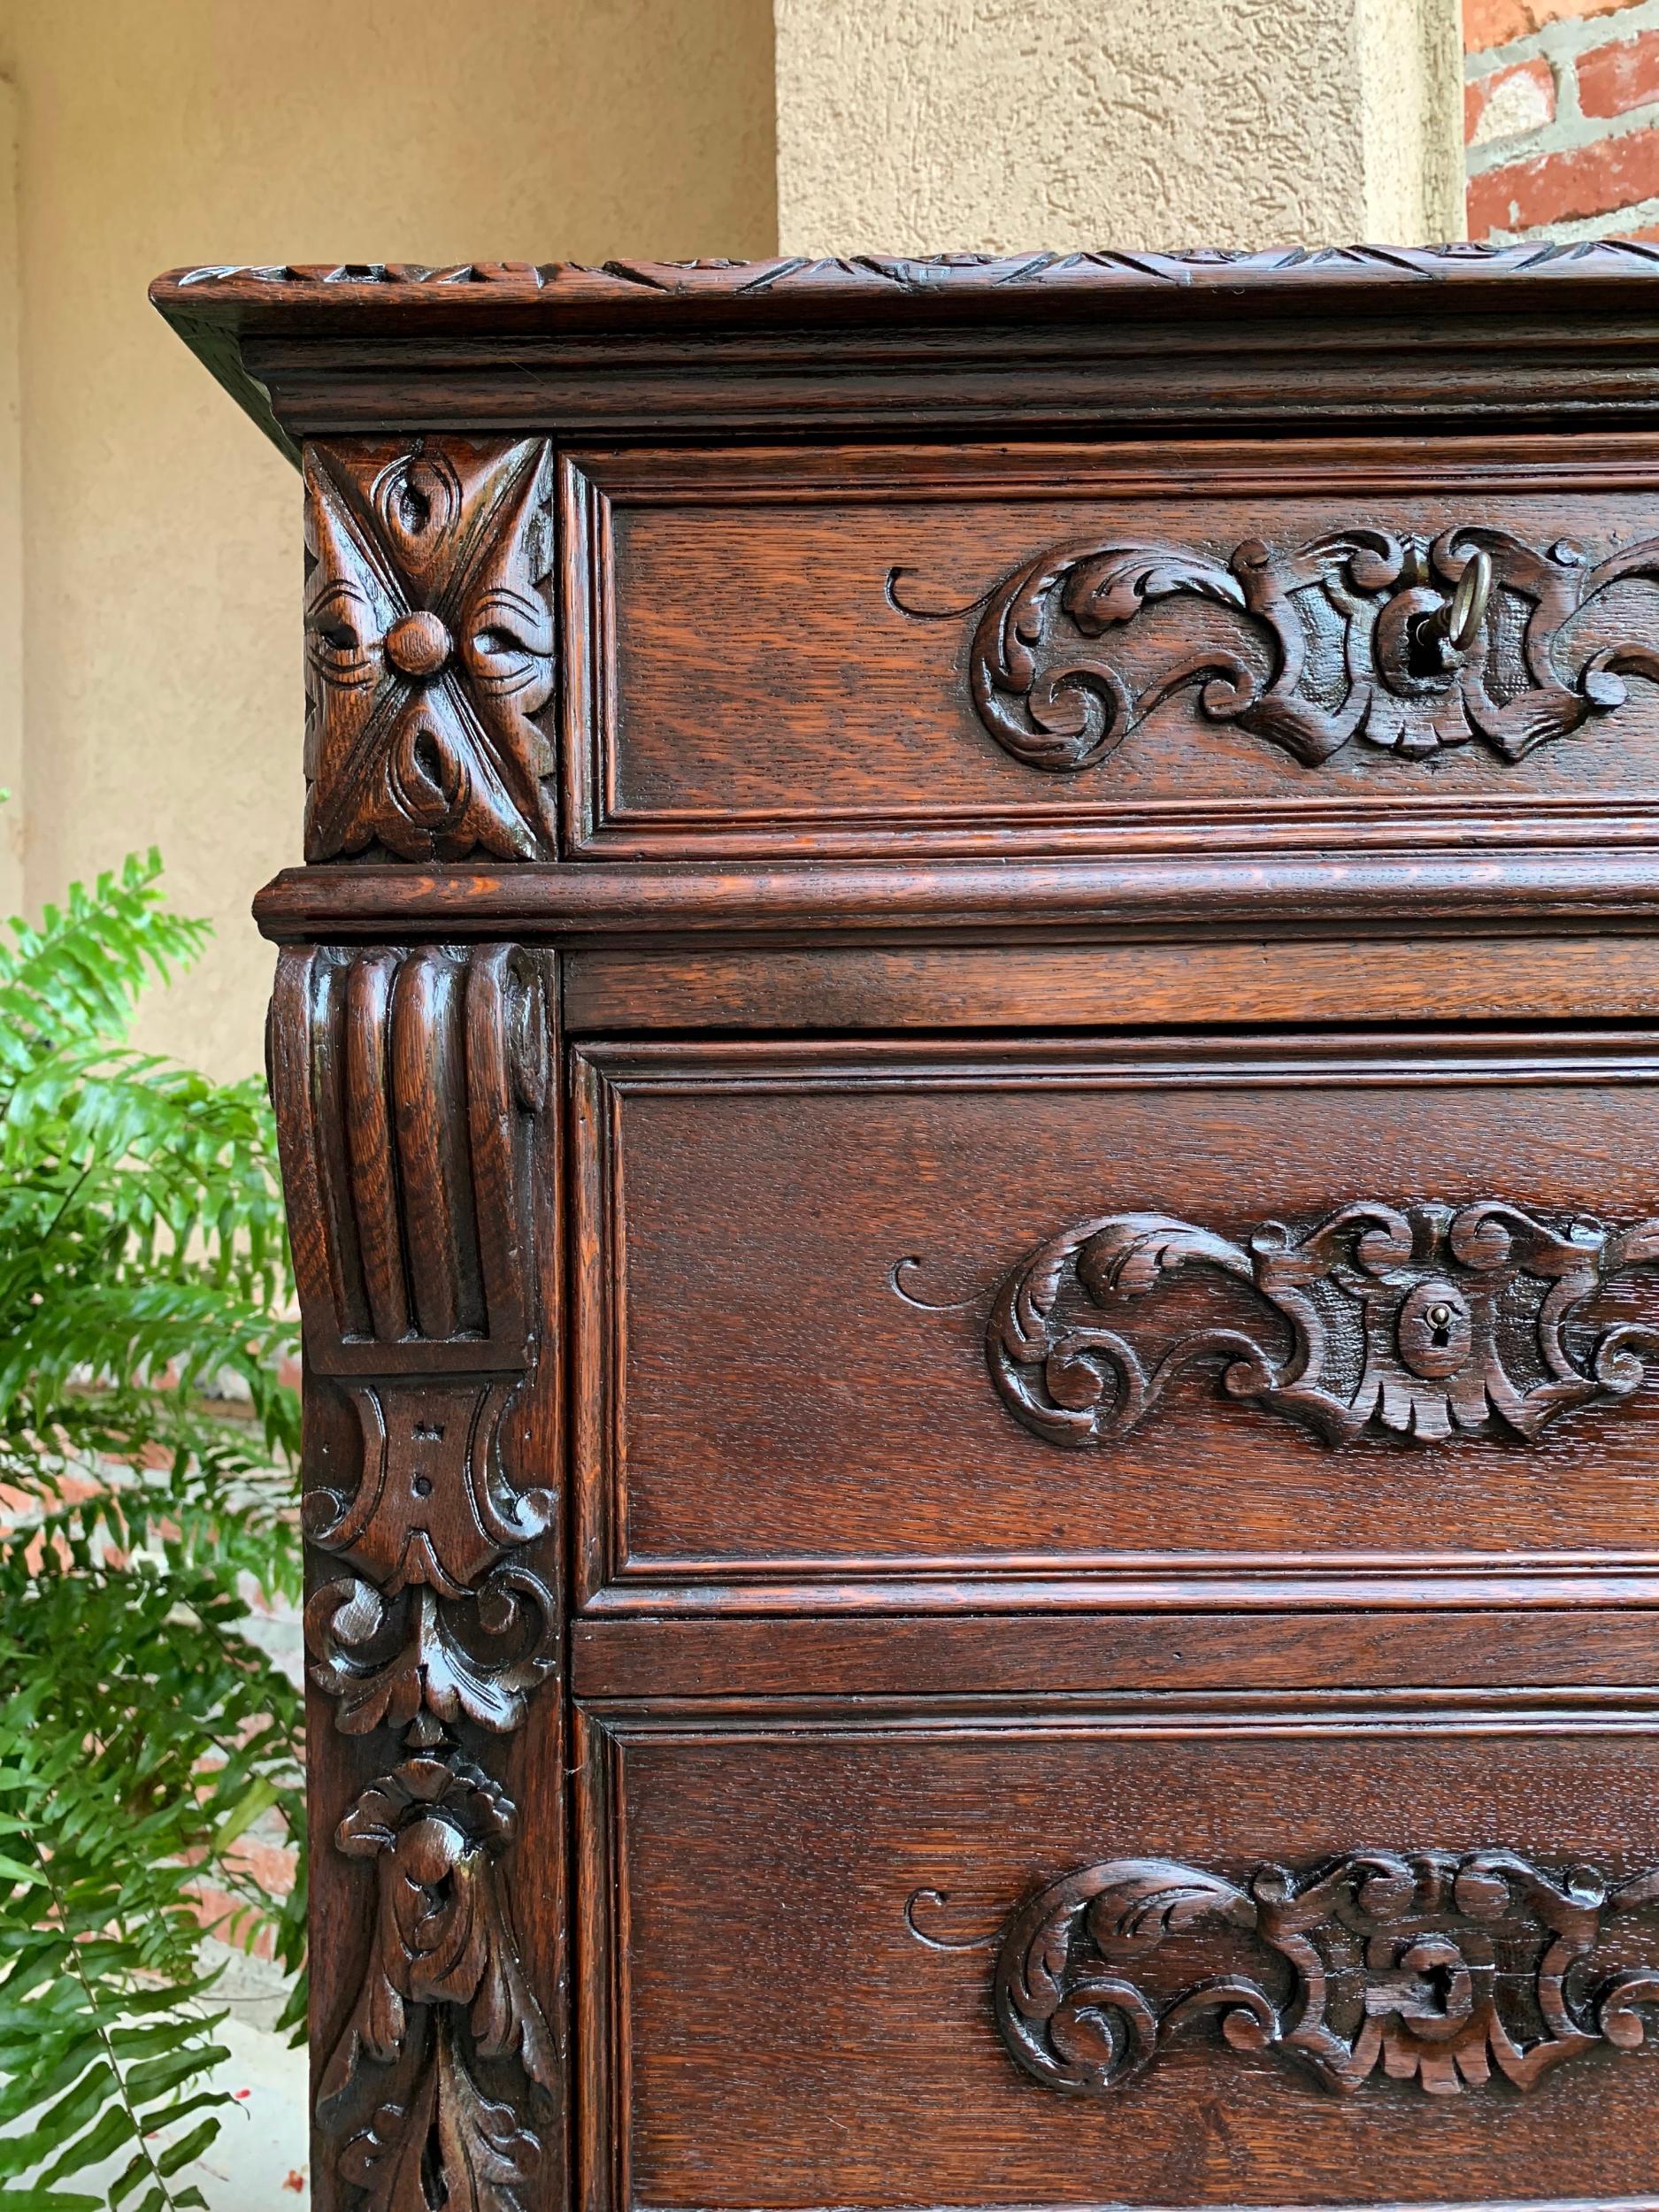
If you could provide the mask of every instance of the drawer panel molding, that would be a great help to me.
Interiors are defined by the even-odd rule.
[[[1651,2203],[1654,2032],[1659,1993],[1659,1861],[1651,1812],[1659,1738],[1517,1711],[1431,1717],[1432,1699],[1414,1717],[1308,1726],[1269,1699],[1248,1715],[1012,1724],[936,1708],[931,1726],[898,1726],[855,1703],[811,1719],[769,1702],[599,1715],[578,1704],[580,1894],[595,2031],[583,2046],[584,2198],[589,2207],[1072,2206],[1404,2206]]]
[[[957,615],[979,612],[968,665],[974,705],[987,732],[1013,757],[1036,770],[1074,773],[1109,756],[1166,698],[1189,688],[1204,719],[1240,729],[1316,766],[1356,739],[1416,757],[1479,740],[1511,762],[1626,703],[1626,673],[1659,680],[1659,643],[1632,636],[1589,652],[1571,672],[1558,663],[1566,626],[1579,611],[1621,582],[1659,579],[1659,540],[1650,538],[1594,561],[1582,545],[1564,536],[1540,549],[1499,527],[1469,523],[1425,538],[1365,526],[1335,529],[1290,549],[1245,538],[1224,559],[1193,545],[1111,540],[1050,547]],[[1236,618],[1195,648],[1188,641],[1148,682],[1133,688],[1111,646],[1149,604],[1196,598]],[[920,620],[941,618],[917,602],[902,569],[887,580],[893,604]],[[1238,650],[1240,620],[1266,649],[1266,677]]]
[[[1386,833],[1413,844],[1448,810],[1490,814],[1517,846],[1590,805],[1630,826],[1654,813],[1659,782],[1659,482],[1652,445],[1506,439],[1331,441],[1294,458],[1260,441],[1148,449],[1121,444],[565,452],[559,459],[559,532],[572,557],[561,574],[561,850],[590,859],[977,854],[1074,855],[1314,836],[1325,858]]]
[[[1565,1411],[1630,1398],[1659,1351],[1659,1332],[1629,1321],[1596,1329],[1578,1317],[1585,1303],[1627,1271],[1659,1263],[1659,1217],[1615,1230],[1577,1217],[1559,1227],[1498,1199],[1461,1205],[1361,1202],[1342,1206],[1300,1233],[1271,1220],[1238,1240],[1160,1213],[1125,1212],[1091,1219],[1042,1244],[1002,1281],[986,1332],[989,1375],[1005,1406],[1032,1433],[1064,1448],[1107,1444],[1141,1425],[1179,1374],[1218,1360],[1224,1394],[1299,1423],[1333,1447],[1383,1435],[1438,1442],[1457,1432],[1502,1432],[1529,1443]],[[1235,1327],[1199,1327],[1149,1352],[1105,1321],[1188,1271],[1206,1271],[1249,1287],[1283,1325],[1288,1348],[1280,1350]]]
[[[1520,2092],[1532,2091],[1559,2065],[1600,2046],[1634,2052],[1647,2039],[1644,2008],[1659,2002],[1659,1968],[1645,1963],[1596,1974],[1594,1956],[1616,1924],[1659,1903],[1659,1870],[1646,1870],[1614,1884],[1585,1866],[1553,1871],[1507,1850],[1466,1854],[1357,1852],[1301,1877],[1275,1863],[1259,1867],[1240,1885],[1199,1868],[1160,1859],[1119,1859],[1079,1869],[1035,1893],[1017,1913],[999,1947],[995,1972],[995,2017],[1008,2052],[1033,2078],[1066,2095],[1102,2095],[1141,2073],[1174,2038],[1214,2018],[1225,2042],[1240,2052],[1278,2051],[1333,2092],[1352,2093],[1379,2074],[1441,2098],[1506,2082]],[[1187,1940],[1199,1962],[1196,1978],[1160,1990],[1148,1985],[1144,1964],[1161,1947]],[[905,1915],[918,1940],[945,1948],[916,1917],[939,1893],[918,1892]],[[1240,1953],[1278,1969],[1271,1982],[1239,1970]],[[1642,1928],[1652,1956],[1659,1929]]]

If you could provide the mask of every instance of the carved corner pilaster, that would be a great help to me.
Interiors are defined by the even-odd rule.
[[[545,1801],[558,1759],[532,1758],[540,1863],[534,1889],[514,1876],[521,1813],[504,1745],[559,1665],[557,1362],[539,1360],[556,1318],[557,1247],[547,1164],[555,1157],[553,989],[541,956],[500,943],[464,948],[297,948],[282,954],[273,1008],[271,1066],[303,1329],[309,1394],[303,1516],[311,1563],[304,1625],[311,1679],[333,1722],[311,1754],[314,1799],[345,1808],[316,1855],[313,1926],[347,1938],[358,1962],[321,1962],[316,2049],[317,2202],[329,2212],[424,2212],[438,2203],[480,2212],[543,2212],[560,2200],[563,2131],[559,1805]]]

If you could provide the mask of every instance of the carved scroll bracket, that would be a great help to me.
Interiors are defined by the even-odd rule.
[[[319,2087],[318,2119],[361,2212],[523,2212],[557,2112],[561,2073],[553,2035],[522,1967],[500,1864],[513,1840],[517,1812],[500,1784],[462,1747],[472,1730],[481,1745],[521,1725],[532,1695],[559,1663],[560,1616],[534,1549],[555,1531],[557,1499],[520,1410],[543,1335],[557,1319],[539,1310],[537,1153],[552,1106],[549,993],[541,959],[516,947],[484,945],[285,952],[273,1008],[271,1061],[310,1376],[356,1417],[312,1425],[303,1509],[307,1539],[334,1570],[316,1578],[304,1618],[311,1678],[349,1736],[399,1732],[395,1763],[357,1794],[335,1833],[338,1852],[373,1868],[375,1906],[368,1968]]]

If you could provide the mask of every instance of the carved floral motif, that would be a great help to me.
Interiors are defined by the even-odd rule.
[[[346,1418],[319,1427],[308,1454],[304,1524],[310,1543],[343,1571],[316,1578],[304,1617],[311,1677],[347,1735],[399,1731],[403,1756],[360,1793],[336,1832],[337,1850],[373,1868],[374,1921],[365,1976],[319,2088],[318,2110],[359,2212],[527,2212],[544,2154],[536,2101],[555,2111],[560,2080],[553,2036],[522,1968],[499,1868],[513,1840],[516,1812],[503,1788],[461,1747],[466,1730],[485,1743],[521,1725],[533,1692],[558,1665],[559,1609],[529,1555],[555,1523],[555,1494],[516,1472],[515,1410],[537,1354],[537,1217],[533,1196],[534,1132],[549,1103],[548,1007],[537,958],[511,945],[284,953],[273,1008],[272,1067],[309,1372],[319,1393],[336,1394]]]
[[[547,583],[552,559],[550,450],[542,440],[488,443],[430,436],[410,446],[311,446],[305,453],[308,694],[306,858],[316,862],[377,847],[402,859],[458,859],[476,849],[505,860],[552,854],[551,750],[535,719],[552,693],[554,634]]]
[[[1659,539],[1631,546],[1598,561],[1565,538],[1539,550],[1499,528],[1471,523],[1426,541],[1363,526],[1332,533],[1289,551],[1247,539],[1224,557],[1193,547],[1108,539],[1051,548],[1006,579],[984,601],[969,656],[970,680],[979,718],[1005,751],[1036,770],[1071,773],[1104,760],[1166,699],[1189,689],[1202,718],[1240,729],[1314,766],[1356,741],[1413,757],[1478,741],[1511,762],[1625,703],[1628,675],[1659,681],[1659,635],[1636,635],[1576,657],[1563,634],[1575,614],[1622,582],[1659,580]],[[1148,682],[1131,677],[1121,647],[1125,631],[1149,609],[1186,599],[1216,610],[1197,633],[1184,630]],[[888,585],[895,604],[921,618],[940,618],[899,596],[900,571]]]
[[[1076,1870],[1031,1897],[1010,1924],[997,1955],[994,1986],[997,2027],[1012,2057],[1041,2083],[1070,2095],[1106,2094],[1143,2070],[1172,2040],[1212,2021],[1235,2051],[1280,2053],[1337,2093],[1351,2093],[1379,2074],[1444,2097],[1502,2081],[1532,2091],[1555,2067],[1601,2045],[1631,2052],[1646,2040],[1648,2008],[1659,2004],[1659,1970],[1594,1968],[1594,1955],[1613,1924],[1659,1903],[1659,1870],[1613,1884],[1585,1867],[1555,1875],[1508,1851],[1465,1855],[1356,1853],[1302,1877],[1274,1864],[1258,1868],[1241,1885],[1188,1865],[1152,1859],[1112,1861]]]
[[[377,1887],[370,1962],[354,2008],[321,2076],[317,2101],[325,2118],[346,2108],[366,2063],[391,2070],[392,2089],[343,2149],[340,2171],[363,2192],[371,2212],[423,2212],[434,2204],[483,2212],[524,2212],[518,2185],[534,2179],[541,2165],[541,2145],[506,2107],[483,2096],[470,2068],[456,2024],[464,2015],[475,2061],[510,2062],[551,2097],[558,2092],[557,2060],[545,2021],[525,1980],[495,1864],[513,1838],[515,1811],[501,1788],[465,1759],[421,1755],[410,1759],[361,1793],[336,1832],[337,1848],[373,1864]],[[434,2197],[426,2188],[435,2177],[448,2193]]]
[[[1183,1370],[1213,1361],[1226,1394],[1295,1420],[1333,1446],[1379,1432],[1420,1441],[1497,1428],[1530,1441],[1563,1411],[1629,1397],[1659,1352],[1659,1331],[1627,1321],[1599,1328],[1580,1317],[1584,1303],[1623,1273],[1659,1263],[1659,1219],[1617,1230],[1576,1219],[1560,1229],[1499,1200],[1467,1205],[1353,1203],[1299,1232],[1270,1221],[1240,1241],[1177,1218],[1138,1212],[1100,1217],[1064,1232],[1028,1256],[1000,1285],[987,1332],[990,1377],[1009,1409],[1039,1437],[1064,1447],[1104,1444],[1135,1429]],[[1187,1273],[1229,1280],[1271,1308],[1279,1325],[1278,1344],[1229,1325],[1190,1331],[1149,1355],[1111,1324],[1160,1286]]]

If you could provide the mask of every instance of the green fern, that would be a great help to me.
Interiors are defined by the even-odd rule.
[[[272,1594],[298,1595],[299,1563],[289,1473],[297,1450],[297,1397],[278,1377],[289,1341],[287,1262],[270,1114],[257,1082],[219,1085],[127,1045],[133,1005],[144,985],[191,960],[207,933],[164,902],[154,853],[47,910],[39,931],[15,920],[0,951],[0,2212],[181,2212],[205,2200],[176,2177],[211,2141],[228,2099],[207,2080],[222,2057],[192,1887],[204,1877],[237,1901],[235,1939],[274,1927],[278,1956],[296,1973],[303,1961],[304,1883],[282,1902],[259,1890],[233,1850],[250,1824],[274,1807],[303,1849],[299,1697],[248,1636],[244,1577]],[[64,2185],[126,2152],[123,2170],[97,2200]]]

